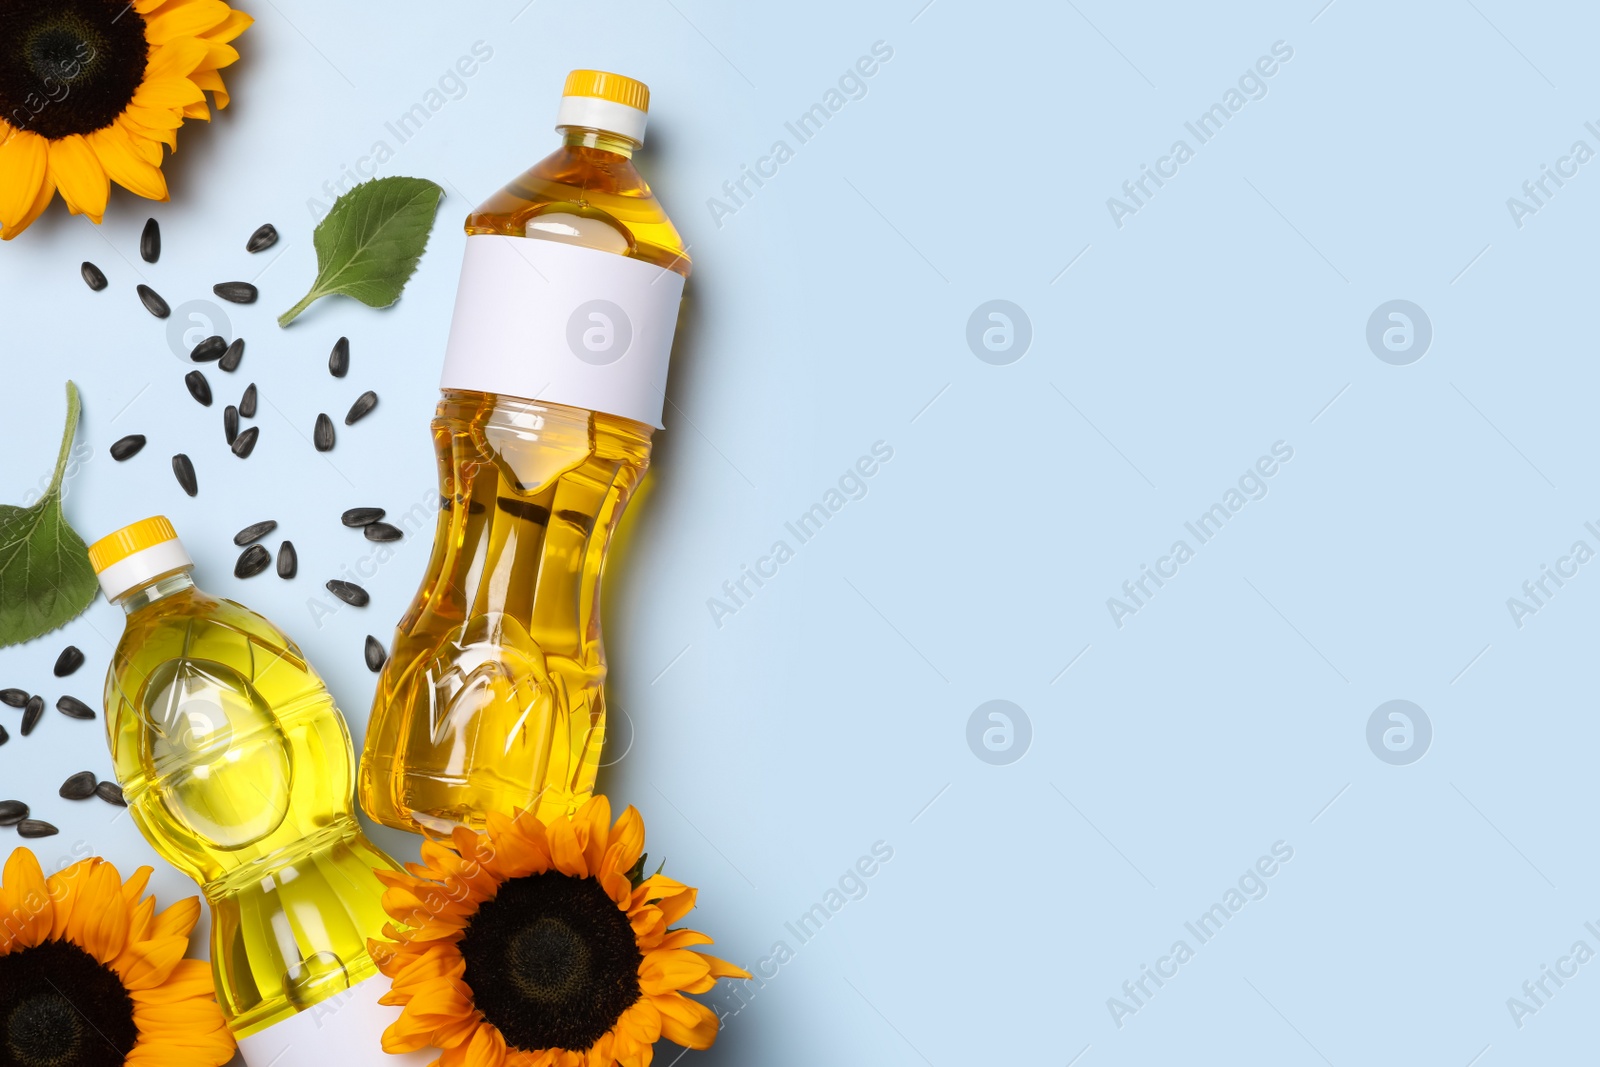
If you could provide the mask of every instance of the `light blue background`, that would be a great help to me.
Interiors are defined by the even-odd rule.
[[[906,2],[754,5],[712,0],[359,5],[260,0],[220,121],[183,130],[168,205],[117,195],[100,229],[55,209],[0,254],[8,412],[0,499],[22,501],[54,457],[65,377],[82,385],[89,458],[70,481],[69,517],[86,538],[158,510],[179,524],[206,588],[247,602],[291,631],[328,678],[359,738],[374,684],[360,657],[365,633],[387,637],[422,576],[428,535],[408,541],[368,584],[374,601],[315,624],[306,601],[372,548],[336,519],[354,504],[404,510],[434,492],[428,429],[469,208],[553,148],[556,98],[568,68],[598,65],[647,80],[655,104],[643,167],[691,245],[696,264],[650,491],[629,514],[628,548],[608,577],[607,632],[617,733],[603,787],[646,814],[650,853],[702,890],[695,920],[730,958],[755,968],[781,940],[795,953],[729,1016],[716,1049],[684,1064],[969,1063],[1552,1064],[1592,1048],[1600,966],[1592,961],[1518,1028],[1506,1004],[1600,920],[1600,868],[1591,839],[1596,744],[1593,563],[1518,628],[1505,604],[1599,520],[1592,301],[1600,163],[1590,163],[1519,229],[1505,204],[1598,120],[1594,13],[1580,5],[1461,2],[1157,5]],[[272,324],[314,275],[309,206],[480,40],[494,55],[379,173],[429,176],[449,190],[428,252],[400,305],[383,313],[329,299],[284,332]],[[153,857],[125,816],[53,797],[71,771],[109,772],[100,727],[50,713],[32,739],[1,709],[0,787],[63,828],[41,856],[103,854],[128,869]],[[249,347],[237,375],[206,369],[219,401],[203,410],[183,390],[184,366],[132,292],[145,279],[175,305],[259,274],[262,302],[226,311]],[[60,634],[0,653],[0,684],[96,699],[120,618],[103,600]],[[1106,605],[1245,472],[1281,440],[1294,458],[1121,629]],[[706,605],[879,440],[894,459],[720,629]],[[1393,367],[1366,346],[1367,317],[1392,298],[1425,308],[1435,336],[1421,361]],[[1421,761],[1394,767],[1367,748],[1367,717],[1390,698],[1420,704],[1435,734]],[[300,578],[234,580],[232,532],[267,516],[300,548]],[[990,366],[967,348],[967,317],[992,298],[1025,308],[1034,339],[1019,362]],[[1025,709],[1033,739],[1019,762],[992,767],[968,750],[968,716],[994,698]],[[1206,946],[1184,930],[1280,840],[1294,855]],[[807,145],[784,130],[880,40],[894,55]],[[1184,130],[1280,40],[1294,53],[1207,145]],[[807,944],[787,928],[881,840],[894,855]],[[1181,137],[1196,155],[1119,229],[1105,203]],[[1119,1028],[1106,1002],[1182,937],[1197,954]],[[782,138],[796,155],[721,226],[706,202]],[[260,445],[244,464],[225,451],[220,412],[252,380],[261,388]],[[324,457],[307,440],[319,410],[338,416],[367,387],[382,404]],[[146,215],[161,219],[166,251],[153,267],[135,252]],[[195,458],[201,495],[183,496],[166,463],[180,449]],[[89,660],[66,686],[48,672],[69,639]],[[140,457],[117,466],[105,448],[129,431],[151,437]],[[350,377],[326,376],[328,347],[343,333],[353,342]],[[243,240],[270,219],[285,240],[253,258]],[[76,278],[84,258],[104,268],[112,288],[95,295]],[[163,869],[152,882],[164,899],[192,888]],[[381,843],[405,855],[414,842],[384,829]]]

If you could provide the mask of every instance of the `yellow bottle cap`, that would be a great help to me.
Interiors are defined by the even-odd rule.
[[[642,82],[609,72],[584,69],[572,71],[567,77],[556,123],[556,128],[585,128],[603,130],[642,145],[644,137],[650,97],[649,88]]]
[[[590,97],[609,101],[642,111],[648,111],[650,94],[648,86],[641,82],[624,76],[603,71],[583,69],[573,71],[568,75],[563,91],[563,97]]]
[[[91,544],[88,549],[89,560],[96,574],[102,573],[115,564],[140,551],[168,541],[177,541],[176,531],[168,519],[163,516],[153,516],[128,525],[113,532]]]

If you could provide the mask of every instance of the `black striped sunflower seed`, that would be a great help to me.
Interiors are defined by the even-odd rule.
[[[257,300],[259,293],[256,286],[248,282],[233,281],[215,284],[212,289],[216,296],[227,301],[238,304],[252,304]]]
[[[107,288],[108,282],[102,271],[92,262],[84,261],[80,267],[82,278],[91,290],[98,292]]]
[[[95,788],[95,794],[102,800],[115,806],[126,807],[127,803],[121,787],[115,782],[108,780],[101,780]]]
[[[190,458],[185,454],[179,453],[172,456],[172,466],[175,477],[187,495],[196,497],[198,489],[195,471]]]
[[[404,533],[398,528],[385,522],[373,522],[363,527],[363,534],[367,540],[375,542],[389,542],[401,540]]]
[[[344,378],[348,372],[350,347],[348,337],[340,337],[333,346],[329,357],[328,368],[331,375],[337,378]]]
[[[30,694],[19,688],[7,688],[0,691],[0,702],[13,708],[23,708],[30,698]]]
[[[352,405],[344,420],[346,425],[352,425],[357,421],[369,414],[377,405],[378,399],[377,395],[374,391],[368,390],[360,395]]]
[[[243,579],[252,577],[264,571],[271,562],[271,554],[264,546],[257,544],[249,547],[239,556],[234,569],[235,578]]]
[[[297,572],[297,553],[291,541],[285,540],[280,545],[277,556],[276,569],[278,576],[283,579],[293,579]]]
[[[280,237],[273,224],[267,223],[256,229],[247,241],[246,250],[250,253],[256,253],[267,249],[275,245]]]
[[[373,507],[360,507],[347,510],[341,516],[342,523],[347,527],[357,528],[366,526],[383,519],[386,513],[384,509]]]
[[[335,435],[333,423],[327,414],[318,414],[314,427],[313,442],[317,451],[322,452],[331,451],[335,443]]]
[[[246,418],[254,418],[257,410],[257,389],[255,384],[251,383],[244,392],[239,404],[240,416]]]
[[[259,427],[253,425],[239,433],[231,447],[234,454],[241,459],[248,458],[256,444],[259,434]]]
[[[21,734],[25,737],[30,735],[36,727],[43,715],[45,704],[42,696],[35,694],[29,698],[25,705],[20,730]]]
[[[0,801],[0,826],[11,826],[15,825],[28,816],[30,809],[28,805],[19,800],[12,799]]]
[[[350,582],[335,579],[327,581],[325,585],[328,590],[340,600],[352,606],[365,607],[370,601],[370,596],[362,587]]]
[[[98,782],[97,776],[91,771],[85,770],[72,775],[65,780],[59,788],[58,793],[63,799],[76,800],[86,799],[94,795]]]
[[[153,218],[149,218],[142,231],[140,242],[140,256],[147,263],[155,263],[159,260],[161,249],[161,239],[159,223]]]
[[[211,406],[213,400],[209,382],[200,370],[192,370],[184,378],[187,389],[195,400],[204,406]]]
[[[81,720],[92,720],[96,718],[96,712],[82,701],[69,695],[63,695],[57,700],[56,709],[70,718]]]
[[[224,410],[224,424],[225,438],[230,447],[234,444],[238,436],[239,420],[239,415],[237,407],[229,404]]]
[[[366,664],[370,671],[375,673],[380,671],[385,663],[387,656],[384,646],[372,635],[367,635],[364,644],[364,656]]]
[[[245,345],[243,338],[236,338],[229,345],[221,357],[218,365],[221,370],[231,373],[237,369],[241,362],[244,353]]]
[[[240,530],[233,538],[233,543],[239,547],[244,547],[260,540],[277,528],[278,524],[275,520],[264,520],[250,525]]]
[[[227,342],[219,335],[213,335],[201,341],[190,353],[190,357],[193,362],[209,362],[218,360],[227,351]]]
[[[53,672],[56,677],[66,677],[75,672],[84,663],[85,658],[80,649],[73,645],[68,645],[59,655],[54,665]]]
[[[140,283],[136,288],[140,301],[149,313],[160,319],[167,319],[170,315],[170,307],[162,297],[147,285]]]
[[[112,444],[109,450],[110,454],[115,461],[121,462],[137,454],[144,446],[146,442],[146,436],[139,434],[131,434],[121,438]]]
[[[2,726],[0,726],[0,745],[5,744],[10,738],[9,732]]]
[[[24,838],[42,838],[56,835],[60,832],[57,827],[46,821],[34,819],[23,819],[17,825],[17,833]]]

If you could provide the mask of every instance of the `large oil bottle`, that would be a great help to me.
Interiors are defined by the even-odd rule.
[[[668,359],[689,260],[685,246],[631,159],[643,140],[649,93],[642,83],[602,71],[574,71],[568,78],[557,122],[562,146],[473,211],[433,432],[442,505],[426,577],[398,629],[378,685],[361,763],[359,795],[366,812],[383,823],[416,831],[482,826],[487,811],[523,808],[570,813],[593,789],[605,734],[604,665],[599,614],[600,584],[609,537],[648,463],[652,431],[661,425]]]

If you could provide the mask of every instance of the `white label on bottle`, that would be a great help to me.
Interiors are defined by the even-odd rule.
[[[436,1051],[428,1049],[401,1055],[385,1054],[381,1042],[383,1031],[399,1017],[402,1008],[378,1004],[379,998],[390,989],[390,980],[377,974],[340,993],[319,1002],[262,1031],[238,1040],[239,1051],[249,1067],[422,1067],[438,1058]]]
[[[684,282],[683,276],[637,259],[557,241],[474,234],[467,241],[441,384],[442,388],[492,392],[603,412],[660,427],[669,359]]]

